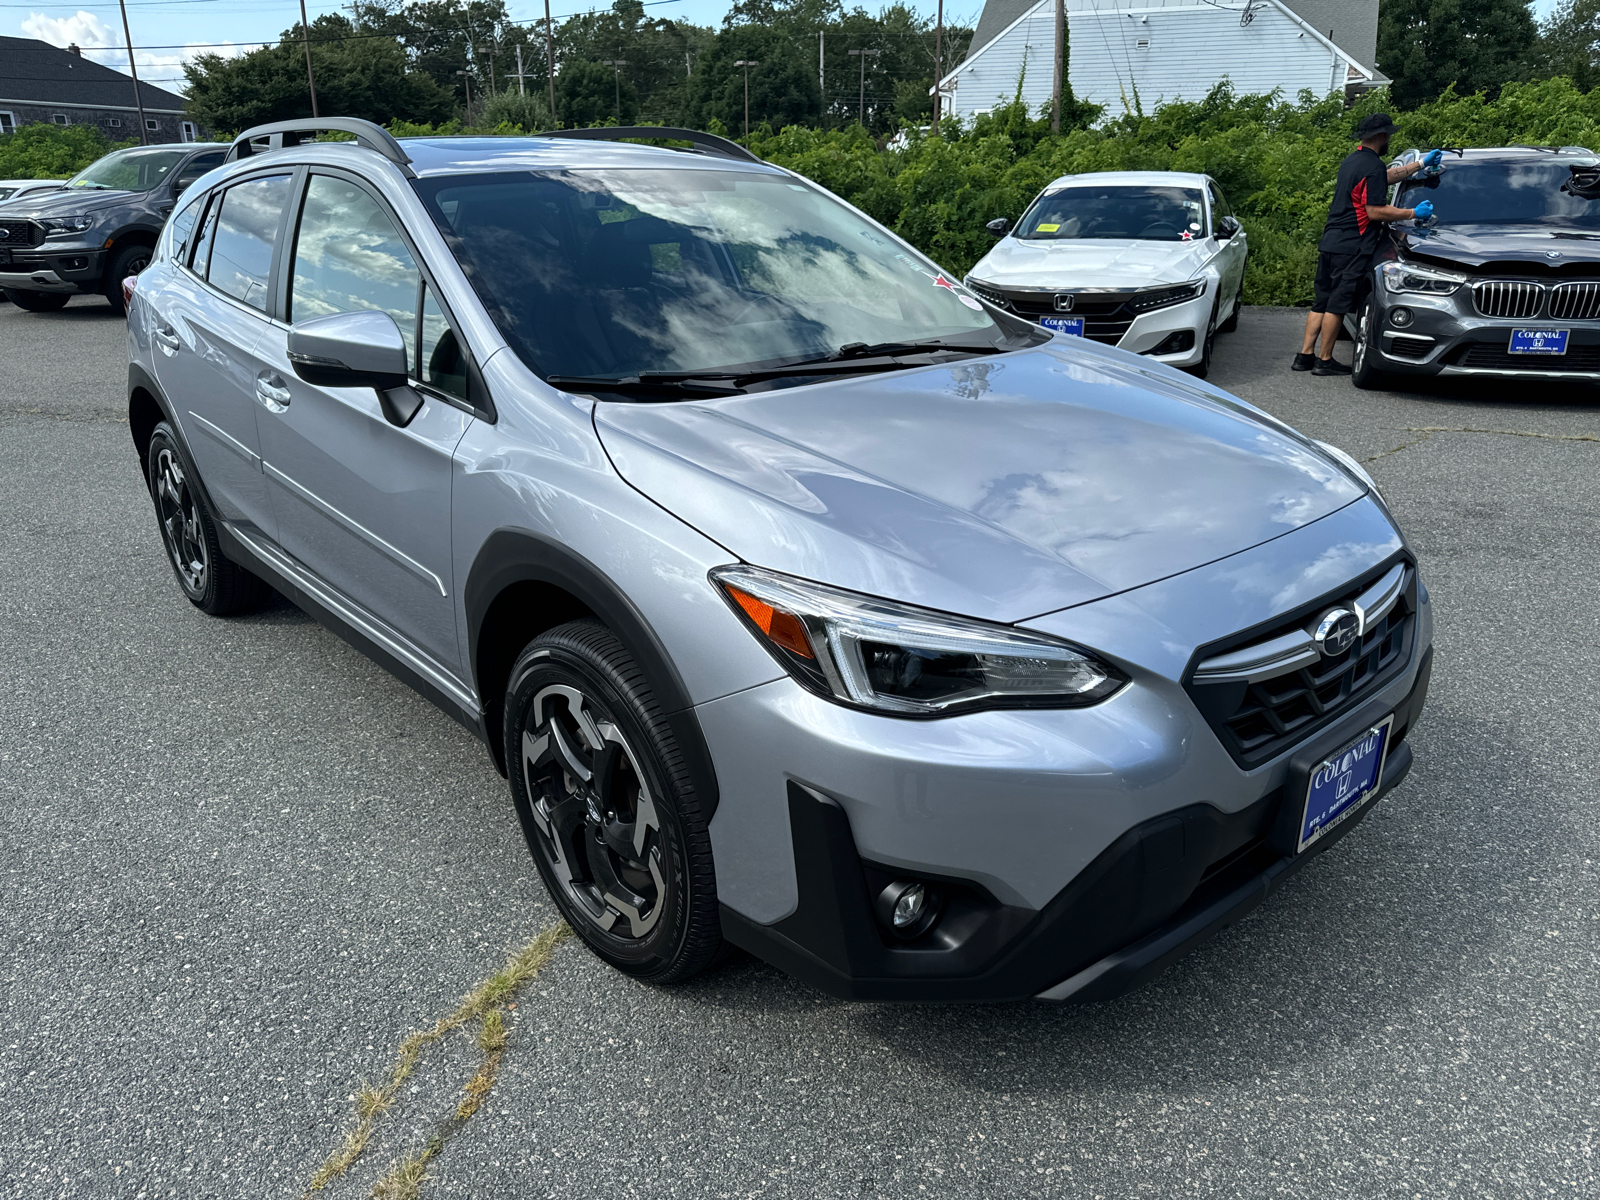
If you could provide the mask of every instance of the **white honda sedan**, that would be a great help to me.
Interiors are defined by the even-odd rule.
[[[966,276],[966,286],[989,303],[1064,333],[1085,336],[1206,376],[1216,333],[1236,328],[1248,249],[1246,235],[1215,181],[1206,175],[1176,172],[1105,172],[1058,177],[1035,199],[1014,228],[1002,217],[987,226],[1002,239]]]

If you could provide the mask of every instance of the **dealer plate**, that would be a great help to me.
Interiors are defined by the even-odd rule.
[[[1064,318],[1060,317],[1042,317],[1039,322],[1043,327],[1050,330],[1078,336],[1084,336],[1084,318],[1080,317]]]
[[[1569,330],[1563,329],[1513,329],[1511,333],[1508,353],[1515,354],[1561,355],[1566,353]]]
[[[1380,783],[1394,718],[1390,713],[1312,769],[1299,831],[1297,853],[1302,852],[1356,811],[1376,793]]]

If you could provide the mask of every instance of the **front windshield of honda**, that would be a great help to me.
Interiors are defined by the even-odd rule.
[[[1079,185],[1066,187],[1041,195],[1020,221],[1014,236],[1024,240],[1104,239],[1129,240],[1188,241],[1203,238],[1204,204],[1201,190],[1174,186],[1126,185]]]
[[[1573,189],[1572,158],[1550,155],[1549,159],[1531,162],[1455,162],[1447,155],[1442,173],[1431,179],[1408,183],[1401,188],[1396,204],[1410,209],[1426,198],[1434,202],[1437,225],[1478,224],[1533,224],[1600,230],[1600,198],[1587,198]],[[1595,160],[1589,159],[1581,165],[1592,172]]]
[[[1008,336],[965,288],[828,195],[788,177],[762,171],[657,168],[653,169],[524,171],[424,178],[415,185],[499,329],[522,360],[540,376],[628,376],[644,372],[683,372],[757,364],[785,365],[837,353],[845,346],[936,340],[992,348]]]
[[[187,157],[189,151],[183,149],[135,148],[115,152],[100,159],[67,182],[66,186],[71,189],[148,191],[162,182],[173,168]]]

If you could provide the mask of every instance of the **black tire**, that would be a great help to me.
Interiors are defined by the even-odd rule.
[[[185,597],[209,615],[222,616],[246,611],[258,605],[268,592],[265,583],[228,558],[221,551],[215,524],[202,499],[192,466],[180,450],[172,427],[164,421],[155,426],[148,452],[148,483],[169,562]]]
[[[113,308],[125,316],[126,312],[122,290],[122,282],[127,276],[140,274],[149,264],[153,255],[153,249],[148,246],[134,244],[123,247],[114,253],[109,261],[104,279],[104,295]]]
[[[659,986],[682,982],[713,962],[722,943],[708,825],[676,740],[634,659],[611,631],[593,621],[577,621],[554,628],[530,642],[514,665],[507,688],[503,736],[513,798],[534,859],[547,889],[570,926],[601,959],[630,976]]]
[[[3,290],[7,298],[21,309],[32,312],[54,312],[64,308],[72,297],[70,293],[43,292],[8,288]]]
[[[1184,369],[1189,373],[1200,379],[1206,379],[1211,368],[1217,329],[1218,306],[1214,305],[1213,311],[1208,322],[1202,349],[1202,355],[1199,362]]]
[[[1352,382],[1355,387],[1365,390],[1378,390],[1387,388],[1393,384],[1392,376],[1375,366],[1376,335],[1372,325],[1371,299],[1364,301],[1357,318],[1357,331],[1354,338],[1355,346],[1352,368]]]

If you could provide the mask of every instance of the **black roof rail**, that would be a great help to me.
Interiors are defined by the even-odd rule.
[[[731,140],[704,132],[671,127],[639,126],[624,127],[620,126],[570,129],[546,131],[537,135],[541,137],[557,137],[587,140],[658,139],[689,141],[694,148],[692,152],[756,163],[764,161],[746,148]]]
[[[398,142],[389,132],[373,122],[357,118],[331,117],[275,122],[254,127],[243,132],[234,139],[225,157],[227,163],[256,153],[251,143],[260,138],[267,138],[269,150],[298,145],[309,135],[312,140],[321,132],[341,132],[353,135],[358,144],[379,153],[410,175],[409,165],[413,162]]]

